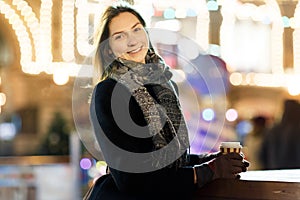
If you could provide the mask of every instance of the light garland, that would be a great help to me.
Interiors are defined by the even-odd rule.
[[[20,62],[23,72],[31,74],[38,74],[43,71],[49,74],[54,74],[58,67],[67,72],[68,76],[77,76],[82,66],[75,61],[75,50],[82,56],[90,56],[94,48],[90,41],[91,33],[99,24],[99,18],[103,10],[107,3],[100,3],[103,1],[73,0],[64,0],[62,4],[62,62],[53,62],[51,32],[52,34],[52,12],[53,0],[42,0],[41,3],[39,19],[25,0],[12,0],[11,5],[5,1],[0,1],[0,13],[4,15],[14,30],[19,43],[21,56]],[[285,77],[284,70],[282,65],[283,57],[283,47],[282,40],[283,28],[283,23],[278,4],[275,0],[266,0],[265,5],[257,6],[245,4],[239,4],[237,0],[227,0],[225,1],[217,1],[218,5],[222,7],[221,13],[223,17],[220,34],[221,50],[221,56],[226,60],[231,49],[232,33],[235,20],[239,15],[235,12],[241,8],[252,11],[248,13],[241,13],[253,20],[267,23],[267,21],[272,22],[271,35],[271,41],[272,47],[270,51],[271,58],[272,74],[259,74],[251,73],[247,75],[242,75],[232,74],[232,77],[240,77],[240,79],[234,79],[233,84],[239,85],[240,84],[264,86],[282,86],[287,87],[286,77],[280,81],[273,78],[274,83],[268,85],[260,79],[261,76],[274,77],[278,74]],[[207,7],[206,0],[190,0],[189,7],[182,3],[178,5],[173,1],[156,1],[154,0],[147,3],[148,7],[150,2],[161,8],[174,8],[175,18],[186,18],[190,8],[194,10],[197,17],[196,40],[199,45],[207,52],[209,45],[208,37],[209,31],[209,12]],[[289,19],[290,28],[294,28],[294,72],[300,73],[300,19],[299,2],[294,17]],[[136,1],[140,4],[135,6],[143,11],[143,1]],[[91,76],[90,72],[91,66],[88,66],[88,73],[83,76]],[[76,24],[74,22],[74,17],[75,9],[77,9]],[[147,19],[149,21],[154,12],[149,12]],[[90,21],[92,15],[95,21]]]
[[[76,1],[77,3],[76,5],[77,9],[77,13],[76,20],[77,22],[76,27],[77,37],[76,39],[77,49],[80,55],[87,56],[89,55],[92,50],[93,46],[88,43],[89,37],[89,17],[88,19],[89,13],[90,11],[86,0],[85,1],[81,1],[78,3],[80,1]]]
[[[300,1],[299,1],[296,7],[294,17],[294,22],[293,27],[294,25],[293,40],[293,46],[294,66],[294,72],[298,74],[300,74]]]
[[[15,7],[16,5],[17,10],[20,11],[21,15],[23,18],[25,22],[25,23],[29,29],[33,39],[33,42],[35,50],[35,55],[36,57],[36,52],[38,52],[41,50],[38,48],[39,44],[39,22],[35,14],[32,10],[32,9],[28,4],[26,1],[20,0],[13,0],[12,3]],[[34,71],[36,70],[31,70]]]
[[[12,26],[12,29],[15,31],[17,38],[19,42],[20,52],[21,55],[20,62],[22,66],[23,71],[28,72],[32,72],[30,70],[26,71],[29,65],[28,65],[32,59],[32,46],[31,41],[29,37],[29,35],[23,22],[12,7],[8,4],[3,1],[0,1],[0,13],[5,15],[6,20],[7,18],[9,22]]]
[[[290,95],[295,96],[300,95],[300,87],[299,89],[300,81],[300,74],[275,74],[253,73],[241,73],[235,72],[230,74],[229,80],[232,85],[237,86],[252,86],[267,87],[280,88],[278,87],[286,88]]]
[[[199,9],[196,25],[196,40],[197,42],[204,51],[207,51],[209,46],[209,35],[208,37],[209,31],[209,25],[210,21],[209,16],[209,12],[206,5],[206,1],[204,0],[200,0],[197,6]]]
[[[279,6],[276,0],[271,0],[273,1],[266,0],[266,4],[271,13],[272,20],[273,20],[271,32],[271,43],[273,48],[271,48],[271,61],[272,73],[276,74],[280,73],[284,73],[283,62],[283,32],[284,30],[283,23]]]
[[[90,37],[90,29],[95,30],[99,23],[97,20],[101,17],[98,17],[102,14],[104,7],[105,6],[100,3],[90,3],[86,0],[82,0],[80,1],[76,1],[75,7],[77,8],[76,25],[77,36],[76,41],[77,45],[77,49],[80,55],[85,56],[90,56],[94,49],[94,45],[89,42],[91,38]],[[89,18],[90,14],[94,16],[94,23],[90,24]]]
[[[40,15],[40,32],[39,39],[40,37],[39,47],[40,51],[38,52],[37,53],[36,61],[39,66],[41,69],[41,71],[45,71],[47,73],[52,74],[53,72],[53,68],[51,68],[52,58],[52,45],[51,32],[52,26],[51,28],[52,20],[52,7],[53,3],[52,0],[42,0],[41,2]]]
[[[65,0],[63,1],[62,10],[62,57],[65,62],[70,62],[75,60],[75,56],[74,54],[75,50],[74,43],[74,38],[75,34],[74,27],[74,0]]]
[[[234,30],[235,24],[237,19],[241,20],[246,19],[252,19],[259,20],[263,23],[270,23],[265,20],[268,19],[272,24],[270,31],[271,33],[271,40],[270,40],[272,48],[270,50],[270,65],[272,73],[284,73],[283,64],[283,44],[282,37],[284,28],[278,4],[275,0],[268,0],[264,2],[267,4],[258,7],[253,4],[247,3],[242,4],[238,1],[234,0],[229,0],[223,3],[221,12],[223,17],[223,22],[221,26],[220,34],[221,48],[221,54],[225,61],[230,65],[235,66],[233,59],[236,55],[233,55],[234,50],[233,45],[236,38],[234,38]]]

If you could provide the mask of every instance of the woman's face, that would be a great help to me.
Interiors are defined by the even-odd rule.
[[[149,42],[147,34],[143,26],[140,22],[137,17],[129,12],[124,12],[113,18],[110,23],[109,27],[110,37],[109,42],[112,53],[116,56],[124,59],[142,63],[145,63],[145,57],[147,53],[149,45]]]

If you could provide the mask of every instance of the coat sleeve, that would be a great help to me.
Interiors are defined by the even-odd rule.
[[[125,168],[128,166],[137,167],[134,162],[134,156],[128,156],[118,149],[121,149],[126,152],[139,153],[146,153],[152,150],[153,143],[151,137],[138,137],[129,131],[136,131],[128,124],[132,123],[142,127],[146,125],[142,112],[133,98],[130,98],[130,94],[124,86],[116,90],[116,82],[109,79],[97,85],[94,91],[92,99],[91,110],[94,110],[95,115],[91,115],[92,126],[101,128],[94,128],[96,135],[105,159],[108,164],[111,173],[118,189],[122,192],[131,193],[141,193],[146,194],[154,191],[172,193],[176,192],[191,193],[195,190],[196,186],[194,183],[194,171],[192,167],[185,167],[176,169],[167,167],[153,171],[136,173],[133,171],[125,171],[131,168]],[[139,134],[146,136],[148,131]],[[108,143],[112,143],[111,147]]]

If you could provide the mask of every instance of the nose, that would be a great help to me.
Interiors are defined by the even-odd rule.
[[[135,46],[138,42],[138,41],[135,35],[131,33],[129,33],[128,36],[127,45],[131,47],[131,46]]]

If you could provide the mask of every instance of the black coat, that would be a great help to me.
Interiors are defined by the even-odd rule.
[[[122,199],[181,199],[188,200],[196,189],[194,182],[194,174],[191,166],[200,162],[199,157],[194,155],[189,155],[190,159],[190,163],[185,167],[176,169],[167,167],[153,171],[140,173],[125,172],[115,169],[109,165],[111,159],[120,159],[120,165],[127,165],[131,158],[125,158],[112,150],[108,144],[109,142],[127,151],[139,153],[150,152],[153,148],[153,143],[151,137],[144,138],[136,137],[127,134],[118,126],[114,116],[116,115],[112,109],[116,110],[119,118],[128,119],[128,110],[132,121],[140,126],[145,126],[147,123],[139,106],[126,87],[122,86],[115,92],[116,81],[112,79],[106,79],[98,84],[94,89],[91,104],[91,119],[93,127],[105,159],[110,167],[110,174],[103,177],[98,180],[91,190],[89,195],[89,199],[99,199],[103,200]],[[153,85],[146,85],[147,90],[155,100],[156,96],[152,89]],[[118,100],[115,102],[111,101],[113,96]]]

